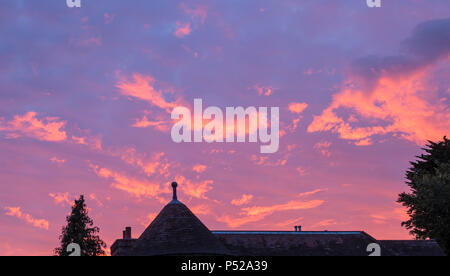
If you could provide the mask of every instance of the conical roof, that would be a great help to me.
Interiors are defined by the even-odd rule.
[[[173,200],[163,208],[158,215],[137,240],[133,250],[136,255],[146,256],[163,255],[229,255],[228,251],[225,247],[210,231],[186,206],[177,200],[176,193],[176,183],[171,183],[174,190]]]

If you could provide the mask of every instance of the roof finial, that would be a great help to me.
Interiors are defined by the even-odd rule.
[[[178,185],[177,182],[172,182],[171,185],[173,189],[173,200],[177,200],[177,196],[176,189]]]

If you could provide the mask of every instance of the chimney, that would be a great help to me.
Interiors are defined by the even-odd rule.
[[[300,224],[298,227],[297,225],[298,232],[301,232],[302,231],[302,227]]]
[[[124,231],[123,232],[123,238],[124,240],[131,239],[132,239],[131,234],[131,227],[126,227]]]
[[[297,230],[297,226],[294,226],[295,230],[295,232],[299,231]]]

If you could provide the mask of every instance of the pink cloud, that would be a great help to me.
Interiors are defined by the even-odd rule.
[[[333,101],[319,116],[315,116],[313,121],[308,128],[308,132],[330,131],[338,134],[340,138],[352,141],[358,146],[370,145],[372,137],[380,135],[392,134],[400,138],[414,142],[421,146],[426,140],[435,140],[440,139],[450,131],[450,109],[444,102],[433,96],[437,89],[427,81],[431,74],[430,69],[423,69],[400,77],[387,75],[379,78],[371,90],[362,90],[351,86],[345,87],[339,92],[333,96]],[[345,109],[354,114],[347,119],[338,115],[337,110]],[[369,122],[369,126],[356,126],[354,122],[357,115],[363,121]],[[348,84],[353,82],[351,76]]]
[[[182,183],[182,185],[180,185],[181,191],[187,195],[196,198],[203,199],[207,199],[206,193],[214,188],[211,185],[215,182],[211,180],[198,181],[194,181],[190,180],[183,176],[176,176],[175,179],[178,183]]]
[[[290,103],[288,107],[290,112],[299,114],[302,113],[308,106],[308,104],[304,103]]]
[[[121,190],[130,194],[138,198],[145,197],[157,197],[162,191],[159,183],[153,182],[146,180],[139,180],[132,177],[129,177],[124,174],[113,171],[106,168],[102,168],[96,165],[90,164],[90,166],[99,177],[107,179],[111,181],[111,187]]]
[[[200,22],[203,24],[207,16],[207,7],[205,6],[198,5],[193,8],[188,7],[186,4],[182,3],[181,2],[180,7],[186,14],[190,15],[193,20],[200,19]]]
[[[234,199],[231,202],[232,205],[239,206],[249,203],[253,198],[253,195],[245,194],[243,194],[240,198]]]
[[[197,215],[207,215],[211,213],[211,207],[205,204],[201,204],[199,205],[195,205],[190,208],[193,213]]]
[[[58,165],[59,166],[63,165],[66,161],[67,160],[61,159],[56,158],[58,157],[53,157],[49,160],[52,162]]]
[[[3,131],[7,133],[7,138],[18,138],[24,136],[36,139],[41,141],[60,142],[65,141],[67,138],[66,132],[62,130],[66,125],[66,121],[61,121],[56,117],[46,117],[42,119],[37,119],[37,112],[28,112],[22,116],[17,114],[11,121],[5,123],[0,119],[0,131]]]
[[[300,193],[296,196],[303,197],[313,195],[317,193],[326,191],[329,189],[324,188],[326,189],[316,189],[312,191]]]
[[[67,192],[63,193],[51,193],[47,194],[52,198],[55,200],[54,201],[57,205],[61,205],[63,206],[67,204],[67,205],[71,205],[72,203],[70,199],[69,198],[69,193]]]
[[[265,215],[269,215],[275,212],[293,210],[298,210],[315,208],[323,204],[325,202],[322,200],[313,200],[309,201],[289,201],[288,203],[276,205],[268,206],[260,206],[246,207],[241,210],[247,215],[252,216],[261,214]]]
[[[330,157],[331,155],[331,153],[329,149],[331,145],[331,142],[325,141],[320,141],[314,145],[314,149],[315,149],[320,152],[323,156]]]
[[[163,91],[155,88],[156,80],[152,76],[148,75],[142,75],[135,72],[132,76],[132,80],[123,79],[119,81],[115,86],[120,89],[120,93],[125,96],[127,96],[141,100],[146,101],[152,105],[164,110],[170,113],[172,109],[178,105],[175,103],[169,102],[164,99],[163,95]]]
[[[177,27],[174,33],[175,36],[179,38],[182,38],[189,35],[192,32],[191,25],[189,22],[184,23],[178,22],[176,22]]]
[[[207,168],[207,166],[205,165],[199,164],[197,164],[193,166],[192,170],[198,173],[200,173],[204,172]]]
[[[96,204],[100,207],[104,206],[103,205],[103,204],[97,197],[94,193],[90,193],[92,194],[89,194],[89,199],[90,199],[96,202]]]
[[[15,217],[26,222],[27,223],[32,225],[37,228],[40,228],[48,230],[49,228],[49,223],[47,220],[43,219],[37,219],[33,218],[30,214],[24,213],[21,211],[21,207],[5,207],[5,210],[7,210],[6,215],[10,216]]]
[[[261,95],[268,96],[272,95],[274,88],[269,86],[265,86],[255,85],[253,88],[257,91],[258,95],[263,96]]]
[[[128,164],[132,165],[138,168],[142,171],[148,176],[151,176],[157,173],[167,177],[169,174],[169,170],[173,165],[165,156],[165,152],[157,152],[150,155],[144,154],[139,153],[134,147],[127,147],[129,148],[119,150],[111,154],[119,157]]]
[[[313,200],[309,201],[290,201],[284,204],[273,205],[269,206],[260,206],[246,207],[241,209],[240,217],[233,217],[228,215],[220,216],[217,220],[221,222],[225,223],[230,227],[234,228],[253,222],[261,221],[266,217],[276,212],[310,209],[315,208],[320,206],[325,202],[322,200]]]
[[[168,132],[169,130],[169,122],[167,121],[162,120],[160,121],[149,121],[147,117],[148,116],[144,116],[140,119],[137,119],[135,123],[131,126],[138,128],[143,128],[152,127],[159,131],[164,132]]]
[[[300,176],[305,176],[307,172],[306,171],[305,169],[301,167],[297,167],[296,169]]]
[[[318,222],[311,226],[311,228],[316,228],[325,227],[335,225],[338,223],[333,219],[325,219],[327,220],[322,220]]]

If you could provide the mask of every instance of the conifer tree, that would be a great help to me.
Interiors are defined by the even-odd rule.
[[[444,140],[439,142],[429,142],[424,149],[425,153],[417,156],[418,160],[411,163],[412,167],[406,172],[407,184],[410,188],[410,193],[402,193],[399,195],[398,202],[407,207],[410,219],[401,223],[418,239],[435,239],[448,256],[450,252],[450,141],[444,136]]]
[[[97,256],[106,254],[103,249],[107,246],[100,238],[98,235],[100,229],[93,225],[93,220],[88,216],[88,212],[83,195],[80,195],[80,198],[75,200],[72,210],[70,215],[66,217],[67,225],[62,228],[62,233],[59,238],[60,240],[60,246],[54,250],[55,254],[59,256],[67,256],[71,254],[71,252],[67,252],[67,248],[69,244],[74,243],[79,244],[81,251],[81,256]]]

